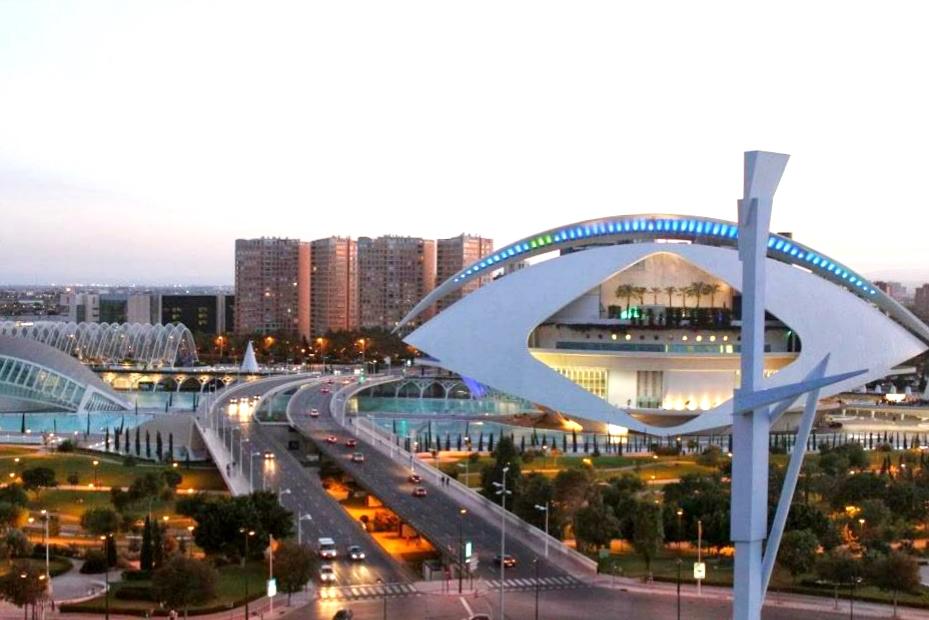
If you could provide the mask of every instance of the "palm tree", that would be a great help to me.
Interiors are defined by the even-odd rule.
[[[645,296],[648,291],[647,287],[634,287],[633,290],[635,297],[639,300],[639,304],[644,304],[644,300]]]
[[[701,297],[705,291],[706,284],[701,281],[693,281],[690,287],[692,291],[692,295],[696,297],[696,304],[695,308],[699,309],[700,305]]]
[[[693,285],[689,285],[679,289],[682,295],[683,307],[687,308],[686,302],[687,298],[694,297],[696,293]]]
[[[618,298],[625,298],[626,302],[626,310],[628,311],[631,304],[631,299],[634,294],[634,287],[630,284],[621,284],[616,288],[615,293]]]
[[[721,285],[717,282],[715,282],[706,286],[705,293],[710,296],[710,306],[711,308],[715,307],[715,296],[721,292]]]
[[[653,287],[649,289],[649,291],[653,296],[653,303],[654,305],[658,305],[658,295],[662,293],[662,288],[660,287]]]
[[[673,286],[669,286],[664,288],[664,292],[668,295],[668,307],[671,308],[673,307],[673,295],[678,292],[677,288]]]

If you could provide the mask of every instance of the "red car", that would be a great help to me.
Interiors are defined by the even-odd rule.
[[[409,475],[408,480],[411,483],[418,484],[422,482],[422,477],[417,474],[413,473]]]
[[[415,497],[423,497],[427,496],[427,492],[426,488],[422,487],[417,487],[413,490],[412,495]]]
[[[338,443],[338,438],[333,435],[329,435],[331,436],[327,436],[325,440],[327,443],[334,444]]]
[[[357,440],[355,439],[349,439],[345,441],[345,446],[349,448],[353,448],[357,447]]]

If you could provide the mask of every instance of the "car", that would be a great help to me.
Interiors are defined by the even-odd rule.
[[[415,497],[423,497],[427,496],[427,492],[426,488],[419,486],[413,489],[412,495]]]
[[[321,564],[319,571],[319,578],[320,582],[325,583],[331,583],[335,582],[336,577],[334,569],[331,564]]]
[[[338,443],[338,439],[337,437],[333,435],[328,435],[325,440],[327,443],[334,444]]]
[[[353,620],[354,616],[352,611],[349,609],[340,609],[333,615],[332,620]],[[489,618],[486,619],[489,620]]]
[[[511,568],[517,566],[517,561],[515,557],[511,555],[507,554],[502,557],[498,554],[494,556],[494,565],[502,565],[507,568]]]
[[[276,457],[274,453],[270,451],[265,451],[263,454],[263,458],[266,460],[274,460]]]
[[[409,482],[414,484],[418,484],[422,482],[422,477],[415,473],[413,473],[408,476],[408,480]]]
[[[336,558],[338,554],[335,542],[331,537],[322,537],[318,539],[318,547],[320,558],[331,559]]]
[[[359,545],[351,545],[348,549],[348,554],[350,559],[356,561],[361,561],[365,559],[366,555]]]
[[[313,418],[319,417],[319,410],[315,408],[311,408],[308,414],[311,417],[315,417]]]
[[[328,388],[322,388],[320,391],[321,394],[330,394],[331,390]]]
[[[345,446],[349,448],[353,448],[357,447],[357,440],[353,438],[345,440]]]
[[[351,461],[355,463],[362,463],[365,461],[365,457],[363,453],[359,452],[356,452],[351,455]]]

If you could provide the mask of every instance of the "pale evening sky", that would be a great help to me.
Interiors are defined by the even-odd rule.
[[[929,161],[929,90],[925,76],[929,47],[923,3],[803,2],[339,2],[89,2],[0,0],[0,282],[231,283],[235,237],[406,234],[434,238],[474,231],[504,243],[553,226],[591,217],[655,211],[735,218],[743,150],[764,149],[793,154],[776,200],[772,226],[872,277],[929,281],[926,246],[929,198],[924,190]]]

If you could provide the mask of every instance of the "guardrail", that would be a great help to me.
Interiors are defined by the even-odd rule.
[[[368,438],[370,443],[378,450],[392,459],[404,465],[418,464],[421,470],[431,475],[438,481],[445,479],[449,481],[442,489],[447,492],[453,489],[472,511],[477,508],[499,520],[506,519],[508,529],[511,533],[515,531],[525,535],[559,554],[563,559],[591,572],[597,572],[597,562],[529,523],[455,479],[448,476],[428,463],[423,461],[400,445],[399,437],[388,431],[379,427],[369,418],[361,416],[355,416],[352,423],[346,424],[345,405],[349,399],[357,393],[372,386],[401,380],[403,377],[374,377],[363,384],[354,384],[340,388],[330,401],[330,413],[345,429],[360,437],[363,432]]]

